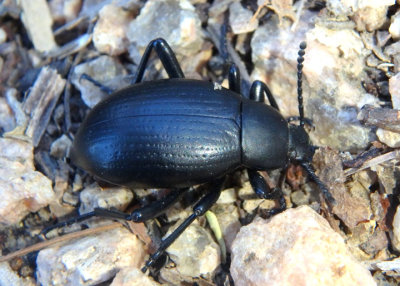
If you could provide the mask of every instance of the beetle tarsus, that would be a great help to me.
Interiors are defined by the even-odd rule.
[[[259,198],[266,199],[270,199],[279,200],[279,207],[271,210],[268,212],[272,215],[281,212],[286,209],[286,201],[284,197],[283,193],[281,189],[276,187],[271,189],[266,182],[263,176],[256,170],[248,169],[248,175],[250,183],[254,191]]]

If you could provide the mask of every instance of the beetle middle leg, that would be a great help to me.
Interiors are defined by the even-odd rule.
[[[156,52],[162,63],[170,78],[184,78],[184,75],[174,53],[168,43],[162,38],[157,38],[159,39],[152,40],[148,45],[143,55],[140,63],[137,70],[136,75],[134,79],[133,84],[141,82],[151,54],[153,50]]]

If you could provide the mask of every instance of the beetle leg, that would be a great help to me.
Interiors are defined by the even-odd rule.
[[[335,205],[336,205],[336,201],[330,192],[328,188],[319,178],[315,173],[314,169],[310,162],[304,161],[300,161],[301,166],[306,170],[309,175],[313,180],[319,187],[323,194],[325,198],[330,204]]]
[[[237,67],[233,62],[230,67],[228,77],[229,85],[229,89],[239,94],[241,94],[241,82],[239,69]]]
[[[271,215],[282,211],[286,209],[286,202],[281,189],[279,188],[275,188],[271,189],[266,182],[264,178],[258,171],[250,169],[247,169],[249,178],[249,180],[254,191],[257,195],[259,197],[263,199],[279,199],[280,208],[271,209],[270,213]]]
[[[100,90],[101,90],[109,95],[115,92],[113,89],[104,85],[87,74],[83,73],[80,77],[79,81],[83,79],[84,79],[90,82],[96,86],[100,88]]]
[[[265,83],[257,80],[255,81],[254,81],[250,89],[250,99],[251,99],[258,102],[264,102],[264,92],[267,96],[268,100],[270,103],[270,105],[279,111],[279,107],[276,102],[271,92]]]
[[[133,83],[137,83],[142,81],[144,73],[148,63],[151,53],[154,49],[161,61],[170,78],[184,78],[184,75],[174,53],[169,45],[163,38],[158,38],[151,41],[148,45],[143,55],[140,63],[138,67],[136,75],[134,79]]]
[[[198,203],[194,206],[192,214],[187,218],[168,236],[162,240],[160,245],[156,252],[150,256],[144,267],[142,268],[142,272],[146,272],[146,270],[154,264],[157,260],[164,252],[182,233],[196,218],[204,214],[218,199],[220,195],[223,184],[226,178],[222,178],[215,181],[213,185],[205,196],[200,199]]]
[[[130,215],[116,210],[110,210],[102,208],[95,208],[93,211],[77,216],[62,222],[57,223],[46,228],[41,231],[41,234],[45,235],[50,231],[54,229],[59,228],[66,226],[68,226],[81,221],[88,219],[92,217],[99,217],[115,219],[122,219],[127,220],[128,216]]]
[[[179,189],[173,190],[164,197],[141,208],[136,209],[132,212],[130,216],[127,217],[127,220],[131,220],[135,222],[142,222],[152,218],[156,218],[164,212],[181,198],[184,192],[190,189],[188,188],[183,188]]]
[[[68,220],[58,223],[48,227],[41,231],[41,234],[45,234],[54,229],[63,227],[68,226],[81,221],[88,219],[92,217],[99,217],[111,219],[119,219],[137,222],[142,222],[149,219],[157,217],[167,210],[171,206],[180,199],[183,193],[189,189],[187,188],[183,188],[181,189],[173,190],[173,191],[161,199],[141,208],[134,210],[131,214],[127,214],[116,210],[111,210],[103,208],[96,208],[91,212],[86,213],[79,216],[74,217]]]

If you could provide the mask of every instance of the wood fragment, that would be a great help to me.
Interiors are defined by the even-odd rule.
[[[21,19],[29,35],[36,50],[42,52],[49,51],[53,49],[57,46],[52,31],[53,20],[46,0],[20,0],[19,4],[22,10]]]
[[[393,109],[387,108],[380,108],[374,107],[370,105],[365,105],[358,114],[357,118],[362,123],[368,126],[374,126],[391,131],[396,132],[400,132],[400,110]]]
[[[51,115],[60,95],[64,88],[66,81],[57,72],[57,71],[48,67],[43,67],[30,92],[22,107],[25,113],[30,116],[30,118],[25,133],[28,137],[32,138],[33,145],[35,148],[39,144],[40,140],[46,129],[51,117]]]
[[[373,158],[363,163],[360,167],[347,169],[344,172],[344,176],[347,177],[353,174],[368,168],[370,168],[388,161],[395,159],[400,159],[400,150],[394,150],[396,151],[389,152],[379,156]]]

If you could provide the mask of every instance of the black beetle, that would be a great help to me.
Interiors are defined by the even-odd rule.
[[[132,188],[178,188],[161,200],[127,214],[116,211],[97,208],[92,212],[46,229],[45,231],[94,216],[131,220],[139,222],[156,217],[168,207],[178,200],[187,187],[208,182],[213,182],[208,192],[194,207],[194,212],[169,236],[162,240],[160,247],[148,260],[143,271],[152,265],[163,252],[185,229],[197,217],[204,214],[215,202],[220,194],[225,175],[241,167],[247,168],[250,182],[257,195],[263,198],[280,198],[281,210],[286,206],[282,192],[276,188],[271,190],[257,170],[269,170],[286,167],[289,161],[299,162],[317,183],[330,203],[334,201],[328,190],[315,174],[310,163],[314,149],[304,128],[304,120],[302,100],[302,63],[304,59],[305,42],[300,45],[298,64],[298,75],[299,125],[288,123],[279,112],[279,108],[267,86],[258,80],[251,85],[250,98],[243,97],[240,93],[240,77],[236,66],[232,65],[229,72],[229,90],[210,82],[186,79],[173,52],[165,40],[156,39],[150,42],[144,54],[132,85],[114,93],[94,107],[81,125],[75,137],[70,157],[75,164],[89,173],[111,183]],[[141,82],[150,55],[153,49],[157,52],[170,78],[156,81]],[[266,94],[271,106],[264,104],[264,94]]]

